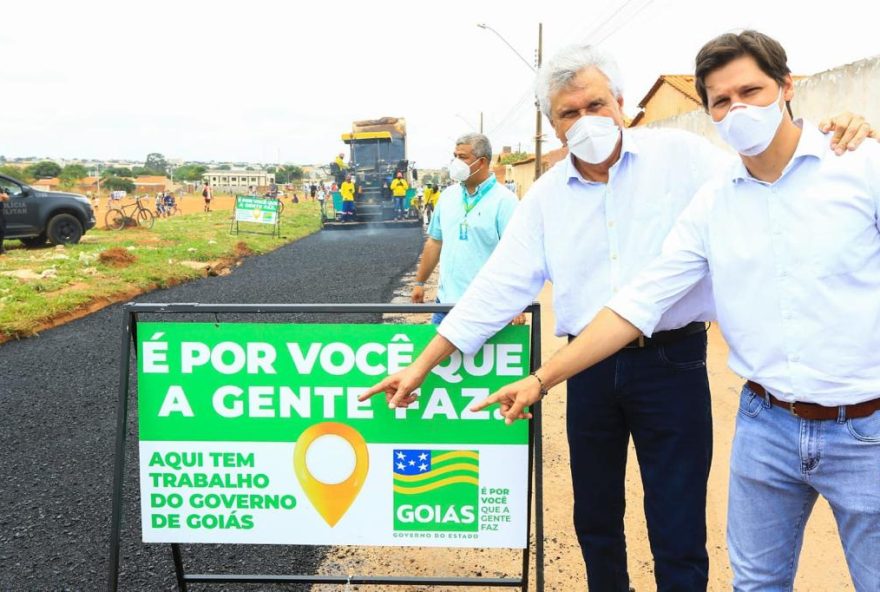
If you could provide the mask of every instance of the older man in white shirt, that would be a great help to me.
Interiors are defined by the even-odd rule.
[[[540,398],[542,390],[603,359],[641,333],[651,336],[665,317],[663,313],[711,275],[720,325],[730,348],[730,367],[745,378],[731,460],[728,541],[736,591],[791,590],[807,518],[819,494],[827,499],[834,512],[854,586],[859,592],[876,591],[880,580],[880,147],[873,143],[840,159],[833,154],[825,137],[811,125],[793,120],[786,107],[794,92],[784,50],[774,39],[750,30],[737,35],[726,34],[706,44],[697,57],[697,88],[721,135],[741,156],[741,161],[703,187],[675,226],[660,257],[614,298],[578,338],[537,372],[539,380],[526,379],[501,390],[479,406],[500,402],[509,422],[523,416],[522,409]]]
[[[538,77],[538,97],[560,140],[572,153],[535,183],[520,204],[496,250],[452,312],[438,328],[439,334],[408,369],[391,376],[361,397],[385,391],[392,405],[406,405],[431,368],[457,348],[470,354],[536,297],[546,280],[552,281],[558,335],[576,335],[611,297],[659,254],[665,237],[700,185],[729,160],[706,140],[684,131],[624,128],[620,76],[613,59],[589,47],[575,46],[565,49],[543,66]],[[625,505],[624,479],[629,437],[633,437],[645,490],[645,511],[659,590],[706,590],[709,565],[705,548],[705,496],[712,451],[712,432],[704,321],[714,318],[708,280],[695,285],[683,301],[666,311],[651,339],[634,337],[624,350],[600,365],[572,377],[568,383],[567,422],[575,503],[574,520],[591,590],[626,591],[629,583],[623,524]]]

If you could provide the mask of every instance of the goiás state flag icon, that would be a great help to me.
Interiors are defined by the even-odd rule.
[[[478,530],[477,511],[479,484],[479,452],[472,450],[393,449],[394,530],[434,532],[474,532]]]

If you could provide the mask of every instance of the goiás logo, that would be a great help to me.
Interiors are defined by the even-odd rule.
[[[400,531],[433,531],[474,532],[478,530],[477,510],[479,483],[479,456],[477,451],[402,449],[394,449],[393,454],[394,528]]]

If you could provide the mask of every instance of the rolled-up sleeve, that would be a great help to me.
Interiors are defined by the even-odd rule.
[[[444,202],[439,199],[434,208],[427,232],[428,236],[438,241],[442,241],[443,239],[441,221],[441,214],[442,210],[441,206]]]
[[[698,192],[688,207],[684,210],[664,243],[661,255],[650,264],[606,304],[609,308],[638,328],[645,336],[651,336],[664,313],[691,290],[695,285],[709,273],[706,245],[707,215],[713,192],[707,185]]]
[[[539,293],[548,275],[544,253],[543,226],[538,200],[526,198],[516,207],[498,245],[459,301],[438,328],[438,332],[466,354],[474,354],[487,339],[500,330],[527,307]]]

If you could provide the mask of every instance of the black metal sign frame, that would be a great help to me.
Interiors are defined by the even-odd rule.
[[[387,576],[302,574],[292,575],[252,574],[189,574],[185,572],[179,543],[171,543],[172,557],[179,591],[187,592],[188,583],[222,584],[301,584],[378,585],[395,586],[399,585],[520,588],[524,592],[529,590],[531,534],[535,534],[535,580],[537,592],[544,592],[543,482],[541,408],[539,403],[532,408],[533,418],[529,423],[528,452],[529,473],[527,499],[527,545],[523,550],[521,575],[515,578]],[[188,303],[157,304],[149,303],[128,303],[123,306],[123,325],[121,333],[121,349],[113,485],[108,577],[108,591],[114,592],[118,589],[120,558],[120,537],[123,507],[124,471],[132,350],[136,351],[136,338],[138,315],[146,313],[167,315],[202,313],[217,315],[227,313],[249,314],[286,313],[328,313],[333,314],[374,313],[384,314],[448,312],[453,306],[441,304],[210,304]],[[536,370],[541,365],[541,324],[540,303],[534,303],[525,310],[531,317],[530,352],[530,370]],[[532,531],[532,500],[535,504],[535,523]]]
[[[278,199],[278,208],[276,212],[276,220],[272,225],[271,232],[261,232],[254,230],[240,230],[240,222],[237,218],[238,197],[253,197],[257,199],[271,199],[269,198],[259,198],[255,196],[240,196],[236,195],[235,200],[229,233],[237,235],[244,234],[267,235],[274,237],[281,237],[281,216],[283,209],[283,203]]]

